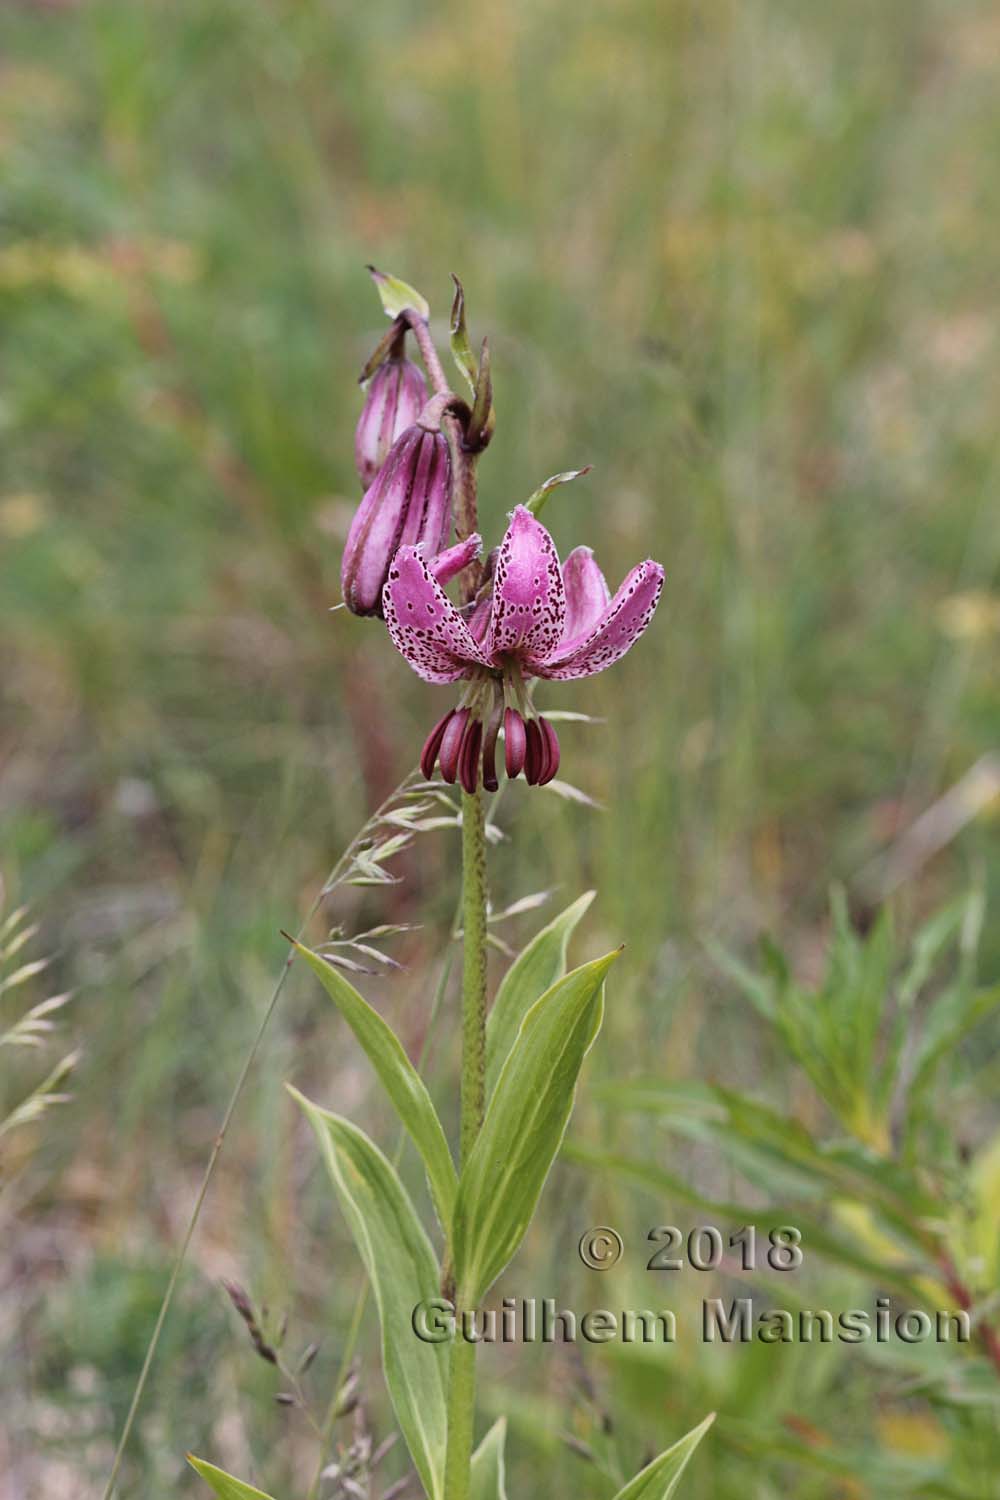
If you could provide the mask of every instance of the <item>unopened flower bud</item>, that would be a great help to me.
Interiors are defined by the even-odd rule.
[[[404,357],[392,357],[380,365],[368,382],[364,405],[355,431],[355,460],[358,473],[365,490],[369,487],[386,459],[395,441],[405,429],[415,422],[427,400],[428,393],[424,377],[418,366]]]
[[[351,611],[362,616],[382,614],[382,593],[394,555],[400,546],[423,544],[427,559],[433,559],[446,546],[451,528],[452,470],[449,445],[442,433],[414,423],[396,441],[363,498],[351,526],[343,555],[341,579],[344,600]]]

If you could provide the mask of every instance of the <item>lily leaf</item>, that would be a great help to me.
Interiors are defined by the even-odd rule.
[[[530,1222],[545,1180],[559,1148],[572,1111],[576,1085],[582,1063],[599,1030],[603,1012],[603,982],[620,949],[574,970],[550,988],[528,1011],[500,1073],[480,1133],[460,1177],[453,1222],[452,1249],[460,1307],[474,1307],[517,1251]]]
[[[506,1417],[501,1417],[494,1423],[472,1455],[470,1477],[470,1500],[506,1500],[504,1447],[506,1432]]]
[[[452,274],[455,290],[450,321],[450,342],[451,352],[456,365],[467,381],[471,394],[475,396],[478,371],[477,362],[471,348],[465,317],[464,289],[458,278]]]
[[[390,317],[395,318],[401,313],[408,310],[416,312],[422,319],[427,320],[430,314],[429,304],[418,291],[400,279],[380,271],[369,264],[368,269],[377,288],[385,313]]]
[[[495,1001],[488,1017],[486,1036],[486,1097],[491,1093],[526,1013],[533,1003],[566,973],[566,955],[570,937],[597,894],[589,890],[545,927],[529,942],[507,971],[498,989]]]
[[[486,448],[495,429],[496,417],[493,401],[493,392],[490,351],[488,339],[483,338],[474,388],[472,411],[465,431],[465,443],[470,451],[476,452]]]
[[[209,1485],[221,1500],[272,1500],[272,1498],[256,1488],[230,1475],[208,1462],[188,1454],[187,1461]]]
[[[320,955],[296,942],[293,946],[315,973],[364,1049],[408,1133],[419,1151],[425,1167],[436,1211],[445,1234],[449,1233],[457,1183],[457,1177],[445,1134],[426,1087],[410,1061],[394,1031],[343,975]]]
[[[701,1423],[655,1459],[618,1492],[614,1500],[669,1500],[674,1493],[682,1474],[699,1443],[715,1419],[714,1411]]]
[[[315,1131],[332,1180],[370,1280],[379,1313],[384,1374],[397,1419],[429,1500],[442,1500],[446,1443],[446,1398],[448,1351],[444,1344],[425,1342],[413,1335],[411,1321],[414,1308],[440,1296],[439,1271],[433,1251],[398,1174],[374,1143],[350,1121],[320,1108],[289,1086]]]
[[[536,518],[540,515],[552,491],[559,486],[569,483],[591,472],[592,466],[588,465],[579,470],[571,471],[564,471],[549,477],[545,482],[534,491],[527,501],[526,506]]]

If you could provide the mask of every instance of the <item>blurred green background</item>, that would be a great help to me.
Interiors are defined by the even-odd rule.
[[[789,1106],[795,1077],[705,944],[747,952],[762,928],[776,932],[798,971],[816,974],[831,882],[843,882],[860,928],[891,893],[901,929],[972,884],[997,908],[998,401],[996,230],[1000,208],[1000,18],[990,1],[552,0],[480,8],[303,0],[80,0],[0,9],[0,861],[10,905],[29,902],[58,977],[50,989],[73,989],[61,1039],[82,1048],[69,1103],[9,1140],[3,1197],[0,1497],[99,1496],[167,1273],[226,1099],[285,952],[282,939],[368,811],[405,774],[448,694],[419,683],[375,624],[337,613],[339,552],[359,490],[351,461],[357,373],[384,324],[363,265],[372,260],[422,288],[445,343],[452,270],[463,277],[473,336],[491,335],[499,428],[480,469],[483,532],[496,541],[509,509],[551,472],[592,462],[594,473],[551,500],[546,516],[561,549],[592,543],[613,587],[640,556],[661,558],[669,580],[655,624],[626,662],[593,683],[552,687],[540,701],[607,720],[563,729],[563,775],[607,810],[511,788],[491,877],[497,904],[553,888],[552,913],[589,885],[601,892],[576,944],[580,956],[628,941],[589,1078],[713,1078]],[[274,1372],[257,1362],[217,1283],[233,1275],[288,1328],[289,1347],[321,1342],[310,1378],[321,1409],[363,1277],[281,1084],[288,1077],[390,1145],[395,1133],[354,1045],[312,983],[290,984],[230,1137],[131,1446],[123,1495],[200,1494],[182,1456],[191,1447],[283,1497],[304,1493],[317,1451],[303,1414],[273,1405]],[[949,1426],[914,1397],[911,1373],[848,1351],[729,1350],[721,1362],[688,1345],[624,1374],[607,1351],[506,1350],[483,1357],[483,1412],[512,1411],[510,1494],[608,1496],[607,1478],[559,1442],[612,1418],[629,1472],[717,1405],[721,1421],[688,1475],[691,1496],[995,1495],[997,1463],[976,1459],[932,1488],[824,1464],[843,1441],[885,1463],[948,1463]],[[401,860],[397,888],[337,896],[325,924],[420,923],[392,948],[405,972],[368,987],[412,1048],[420,1046],[457,891],[456,840],[437,833]],[[636,1235],[690,1211],[561,1166],[508,1288],[581,1307],[667,1294],[583,1273],[573,1247],[587,1223],[618,1222]],[[454,1120],[453,1010],[449,999],[430,1051],[433,1088]],[[370,1317],[361,1344],[364,1402],[378,1436],[389,1428]],[[585,1094],[575,1131],[596,1146],[621,1132]],[[809,1261],[811,1305],[839,1305],[838,1273]],[[955,1130],[983,1142],[1000,1122],[987,1097]],[[536,912],[501,929],[516,947],[539,925]],[[995,978],[1000,942],[986,926],[982,971]],[[753,1420],[762,1446],[750,1455],[738,1423]],[[984,1058],[1000,1048],[997,1024],[979,1035]]]

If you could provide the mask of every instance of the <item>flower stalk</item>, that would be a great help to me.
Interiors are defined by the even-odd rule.
[[[462,898],[463,948],[460,1161],[464,1170],[478,1136],[484,1115],[487,953],[487,904],[485,810],[482,790],[462,794]],[[468,1500],[474,1433],[476,1344],[458,1337],[451,1343],[447,1403],[447,1442],[444,1483],[444,1500]]]
[[[464,1168],[481,1128],[484,1110],[487,955],[487,903],[485,814],[482,791],[462,793],[462,909],[463,931],[462,1039],[460,1098],[460,1161]],[[445,1500],[468,1500],[475,1406],[475,1344],[456,1339],[451,1346],[449,1376]],[[455,410],[444,409],[440,422],[448,438],[452,458],[455,529],[459,544],[477,533],[476,455],[465,448],[463,423]],[[435,393],[444,398],[452,395],[426,320],[415,311],[405,313]],[[459,593],[464,604],[473,599],[479,585],[480,568],[472,561],[459,576]]]
[[[487,900],[484,796],[478,789],[474,794],[462,793],[463,917],[462,1070],[461,1075],[461,1166],[465,1166],[482,1124],[484,1107],[487,952]]]
[[[451,1344],[448,1396],[448,1429],[444,1479],[444,1500],[468,1500],[470,1492],[471,1464],[474,1436],[475,1394],[475,1360],[477,1344],[457,1336]]]

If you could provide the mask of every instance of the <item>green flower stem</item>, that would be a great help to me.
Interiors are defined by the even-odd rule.
[[[462,1060],[461,1085],[461,1166],[465,1166],[480,1129],[484,1113],[487,941],[486,841],[483,793],[478,788],[474,795],[462,794],[463,920]]]
[[[468,1500],[470,1492],[470,1470],[473,1445],[475,1401],[475,1359],[477,1344],[464,1338],[459,1331],[451,1344],[448,1401],[447,1445],[444,1482],[444,1500]]]
[[[486,837],[483,794],[478,789],[474,795],[462,794],[463,915],[462,1062],[461,1077],[461,1165],[465,1166],[480,1130],[484,1113],[487,951]],[[475,1411],[475,1344],[457,1335],[451,1346],[448,1397],[447,1449],[445,1471],[445,1500],[468,1500]]]
[[[463,938],[462,1037],[460,1159],[464,1168],[481,1128],[484,1113],[487,952],[487,906],[485,812],[482,791],[462,795],[462,914]],[[475,1344],[458,1336],[452,1344],[449,1376],[445,1500],[468,1500],[475,1411]],[[463,539],[477,530],[477,481],[475,455],[465,452],[463,425],[452,411],[442,415],[442,426],[448,436],[454,471],[454,504],[456,537]],[[434,389],[439,396],[451,393],[426,320],[408,311],[407,318]],[[464,570],[459,581],[460,598],[467,603],[474,597],[481,577],[481,566],[474,563]]]

